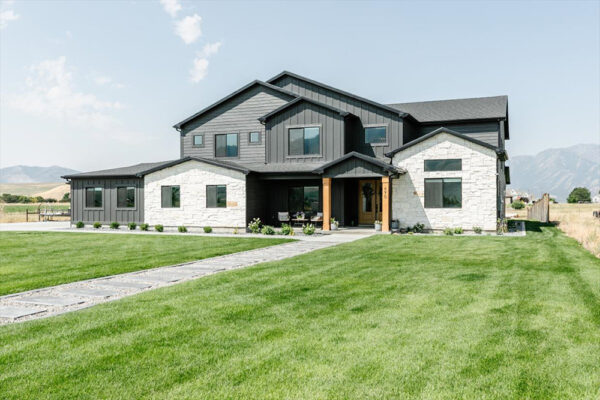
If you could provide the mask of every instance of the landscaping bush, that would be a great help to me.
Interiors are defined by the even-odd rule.
[[[186,227],[184,226],[179,226],[178,228],[178,232],[182,233],[186,233],[188,231]]]
[[[454,229],[454,233],[457,234],[462,234],[463,232],[463,228],[461,227],[457,227]]]
[[[522,209],[525,207],[525,203],[520,200],[517,200],[511,203],[511,207],[516,210]]]
[[[140,225],[140,230],[143,231],[148,231],[149,227],[149,224],[143,223],[141,224]]]
[[[254,218],[248,225],[248,227],[251,232],[251,233],[258,234],[260,231],[261,226],[261,222],[260,218]]]
[[[130,222],[129,224],[128,222],[128,226],[129,230],[135,230],[137,226],[138,225],[134,222]]]
[[[262,227],[261,232],[262,234],[267,235],[273,235],[275,234],[275,230],[270,226],[266,225]]]
[[[120,225],[118,222],[115,221],[110,223],[110,228],[113,229],[118,229]]]
[[[239,231],[237,227],[236,226],[233,230],[233,234],[236,235],[240,232]]]
[[[309,224],[304,225],[302,226],[302,230],[305,235],[310,235],[314,234],[315,230],[315,229],[314,225],[309,223]]]
[[[99,222],[94,222],[93,227],[96,229],[98,229],[102,227],[102,224]]]
[[[157,232],[163,232],[164,228],[163,225],[157,224],[159,225],[155,225],[154,228]]]
[[[455,233],[454,232],[452,228],[445,228],[443,232],[445,236],[446,235],[451,236]]]
[[[475,226],[474,225],[473,230],[476,234],[481,234],[482,232],[482,228],[477,226]]]
[[[203,228],[204,232],[207,233],[211,233],[212,231],[212,227],[208,226],[207,226]]]
[[[79,221],[76,223],[76,227],[79,228],[84,228],[85,224],[81,221]]]
[[[287,224],[282,224],[281,230],[281,234],[284,235],[294,236],[294,232],[293,227]]]
[[[421,223],[417,223],[412,227],[412,231],[416,233],[422,233],[424,230],[425,225]]]

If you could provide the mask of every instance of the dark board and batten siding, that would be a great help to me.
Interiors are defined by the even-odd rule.
[[[256,86],[237,96],[203,115],[199,118],[187,124],[181,132],[181,157],[190,156],[194,157],[215,158],[215,145],[214,134],[237,133],[239,138],[239,156],[232,161],[243,163],[265,163],[265,128],[257,119],[289,101],[290,97],[261,86]],[[249,144],[248,132],[261,132],[261,144]],[[193,137],[196,133],[204,135],[204,145],[200,147],[193,147]]]
[[[360,159],[356,158],[351,158],[340,163],[327,168],[322,175],[323,177],[338,178],[368,178],[386,176],[382,168]]]
[[[108,224],[114,221],[121,223],[135,222],[140,223],[144,222],[144,186],[143,179],[129,178],[113,178],[111,179],[72,179],[71,184],[72,210],[71,219],[73,223],[80,221],[87,223],[100,222],[104,224]],[[136,188],[135,195],[135,207],[130,209],[117,209],[117,186],[133,186]],[[103,203],[102,208],[96,209],[89,209],[85,207],[85,187],[103,187]]]
[[[339,109],[346,111],[356,116],[360,119],[360,123],[364,126],[382,125],[387,127],[388,143],[384,146],[374,146],[364,143],[364,137],[361,126],[354,131],[355,139],[352,145],[353,149],[346,149],[346,153],[353,150],[378,158],[385,158],[384,154],[397,148],[403,145],[403,126],[404,120],[397,114],[375,106],[313,84],[290,76],[285,76],[272,83],[299,95],[304,96]]]
[[[344,118],[334,111],[306,102],[301,102],[274,116],[266,122],[267,136],[267,163],[314,163],[331,161],[345,155],[345,143]],[[288,155],[288,128],[300,126],[319,126],[321,139],[321,154],[314,156],[303,156],[297,157]]]
[[[489,122],[454,123],[445,123],[426,125],[421,126],[419,130],[420,137],[434,131],[442,127],[447,128],[466,135],[473,138],[498,147],[503,148],[503,143],[499,143],[499,121],[491,121]]]

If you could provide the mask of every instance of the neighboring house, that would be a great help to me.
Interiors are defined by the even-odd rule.
[[[600,203],[600,194],[593,196],[592,199],[592,203]]]
[[[509,178],[505,140],[509,139],[508,104],[506,96],[384,105],[288,72],[283,72],[266,82],[255,81],[175,125],[180,137],[180,159],[64,176],[71,182],[72,220],[86,223],[120,221],[178,226],[245,227],[251,219],[258,217],[267,224],[278,224],[278,213],[303,211],[308,217],[323,214],[323,229],[329,230],[331,216],[343,226],[371,225],[381,219],[384,231],[389,231],[391,220],[398,220],[402,227],[423,223],[427,229],[440,230],[446,227],[460,227],[469,230],[476,226],[493,232],[498,219],[505,215],[505,187]]]

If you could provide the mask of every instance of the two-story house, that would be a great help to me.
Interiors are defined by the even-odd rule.
[[[497,219],[504,217],[504,196],[508,175],[505,141],[509,136],[507,96],[396,104],[381,104],[289,72],[283,72],[265,82],[254,81],[175,125],[180,141],[180,159],[64,176],[71,182],[72,222],[132,222],[178,226],[245,227],[255,216],[269,224],[277,224],[279,213],[323,214],[323,230],[329,230],[331,216],[343,226],[371,225],[381,219],[384,231],[389,231],[391,220],[398,220],[402,227],[420,223],[433,230],[459,226],[466,230],[478,227],[488,231],[496,230]]]

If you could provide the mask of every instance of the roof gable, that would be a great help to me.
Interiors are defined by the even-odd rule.
[[[304,97],[299,97],[285,104],[278,108],[259,118],[259,122],[260,121],[264,123],[274,116],[296,105],[304,102],[309,103],[321,108],[327,109],[331,111],[336,112],[343,117],[350,115],[350,113],[320,102]]]
[[[337,159],[327,163],[313,170],[313,173],[320,174],[324,174],[328,170],[352,161],[353,158],[374,167],[375,171],[380,171],[381,175],[389,175],[402,174],[406,172],[405,170],[380,160],[354,151],[352,151]]]

